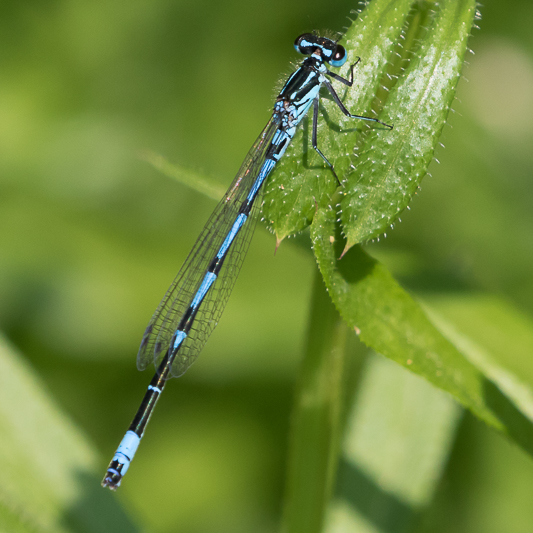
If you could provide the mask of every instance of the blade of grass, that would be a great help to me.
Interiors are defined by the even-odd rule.
[[[411,531],[418,515],[431,501],[446,464],[462,411],[451,397],[384,358],[373,355],[366,360],[364,372],[349,419],[342,447],[336,494],[328,511],[327,533],[354,531],[361,533],[397,533]]]
[[[292,418],[282,531],[289,533],[318,533],[322,531],[325,512],[331,496],[335,476],[345,408],[345,388],[347,377],[353,374],[353,366],[356,358],[348,340],[351,333],[340,318],[325,290],[322,279],[317,271],[314,283],[307,347],[301,369]]]
[[[218,202],[225,193],[225,188],[211,179],[200,173],[187,168],[170,163],[166,158],[161,155],[151,151],[146,151],[141,154],[141,158],[149,163],[163,174],[192,189]]]
[[[0,336],[0,468],[0,531],[32,531],[56,533],[67,532],[100,532],[105,527],[118,532],[133,532],[138,530],[128,518],[116,500],[109,499],[100,488],[97,467],[101,467],[95,452],[80,433],[49,397],[31,370],[4,338]]]

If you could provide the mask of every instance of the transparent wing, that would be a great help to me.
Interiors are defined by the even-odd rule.
[[[172,338],[184,313],[189,307],[203,279],[209,265],[221,246],[236,218],[240,207],[246,198],[259,172],[278,125],[272,117],[248,153],[235,179],[208,220],[185,262],[156,310],[144,334],[137,358],[137,368],[143,371],[152,361],[157,368],[168,350]],[[229,250],[216,280],[202,301],[193,324],[188,335],[181,345],[173,363],[171,373],[175,377],[182,375],[193,363],[218,322],[237,278],[252,237],[262,199],[262,186],[247,220],[235,238]]]

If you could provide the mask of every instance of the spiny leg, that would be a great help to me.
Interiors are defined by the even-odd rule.
[[[315,150],[322,158],[331,170],[340,187],[341,184],[332,164],[320,150],[317,145],[317,129],[318,123],[319,101],[318,95],[314,100],[313,105],[313,114],[312,137],[312,145]]]
[[[351,114],[341,101],[337,94],[335,90],[329,81],[325,80],[324,84],[332,96],[335,102],[341,110],[347,117],[360,119],[375,122],[383,125],[388,128],[392,130],[393,126],[385,123],[375,118]],[[332,72],[328,71],[327,74],[334,79],[341,82],[350,87],[353,85],[353,69],[355,65],[359,62],[360,58],[355,63],[350,66],[350,81]]]
[[[327,71],[327,75],[340,82],[348,86],[348,87],[352,87],[353,83],[353,70],[355,66],[359,63],[360,59],[358,56],[356,62],[351,65],[350,66],[350,80],[348,80],[337,74],[328,70]]]

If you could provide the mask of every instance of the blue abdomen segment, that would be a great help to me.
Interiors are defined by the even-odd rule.
[[[272,159],[267,159],[264,163],[256,180],[247,197],[247,202],[252,202],[257,194],[261,186],[266,178],[275,166],[276,161]]]
[[[232,227],[229,233],[225,239],[222,245],[217,254],[217,259],[222,259],[226,254],[230,246],[238,232],[246,220],[247,219],[247,215],[243,213],[239,214]]]
[[[203,280],[201,285],[196,294],[190,306],[194,309],[198,307],[208,291],[216,279],[217,275],[211,272],[207,272]]]
[[[117,467],[119,470],[110,468],[107,472],[112,473],[120,474],[122,477],[126,472],[137,450],[141,438],[133,431],[127,431],[118,448],[112,460],[118,463]]]
[[[172,351],[174,352],[179,349],[180,346],[184,340],[187,336],[185,332],[181,330],[177,330],[175,334],[175,337],[174,342],[172,346]]]

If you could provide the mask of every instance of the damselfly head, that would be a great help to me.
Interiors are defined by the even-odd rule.
[[[334,67],[340,67],[346,62],[347,56],[347,52],[343,46],[328,38],[317,36],[307,33],[299,36],[295,41],[294,46],[296,51],[304,55],[310,55],[318,52],[322,59]]]

